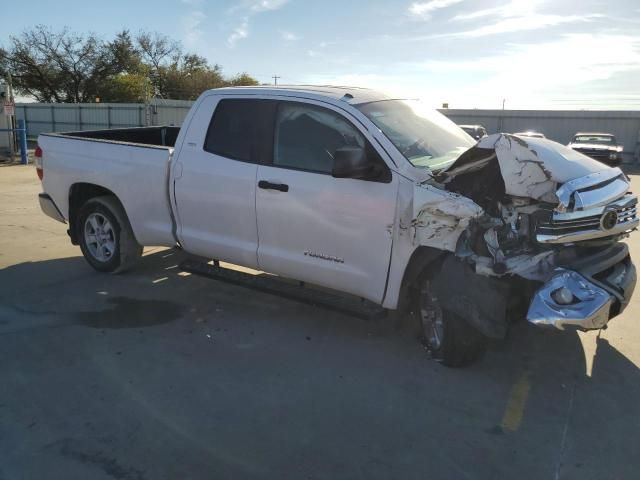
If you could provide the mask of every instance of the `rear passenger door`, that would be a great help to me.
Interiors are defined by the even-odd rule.
[[[178,235],[181,243],[188,252],[253,268],[257,268],[257,251],[258,241],[255,202],[257,164],[270,154],[271,139],[268,132],[272,129],[275,102],[267,100],[210,96],[203,100],[187,128],[187,132],[174,168],[176,208],[179,228]]]

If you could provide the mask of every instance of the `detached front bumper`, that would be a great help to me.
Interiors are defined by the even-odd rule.
[[[636,282],[636,270],[630,258],[627,245],[619,243],[610,248],[565,267],[559,268],[554,276],[543,285],[534,295],[527,314],[527,320],[536,326],[551,327],[561,330],[571,327],[583,330],[599,329],[604,327],[610,319],[622,312],[627,305],[633,293]],[[565,288],[564,303],[558,303],[558,292]],[[571,294],[570,302],[566,293],[567,289]]]

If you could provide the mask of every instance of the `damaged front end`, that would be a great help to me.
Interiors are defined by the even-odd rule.
[[[492,285],[501,284],[506,296],[503,300],[504,323],[514,305],[525,305],[527,320],[534,325],[563,329],[570,326],[582,329],[603,328],[610,318],[620,313],[628,303],[636,282],[636,271],[630,259],[627,246],[619,241],[637,228],[640,221],[636,212],[637,198],[629,192],[629,181],[621,170],[609,167],[554,142],[544,139],[526,139],[506,134],[497,134],[485,138],[458,158],[452,166],[429,181],[416,186],[414,198],[415,243],[453,252],[457,263],[463,263],[472,274],[489,279]],[[490,310],[495,318],[477,318],[471,322],[488,336],[497,337],[503,332],[493,306]],[[469,285],[476,289],[478,282],[475,278]]]

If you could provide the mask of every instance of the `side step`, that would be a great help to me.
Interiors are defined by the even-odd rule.
[[[279,277],[266,274],[260,275],[254,275],[226,268],[196,260],[187,259],[180,264],[179,268],[186,272],[260,291],[303,303],[321,307],[367,320],[372,320],[384,317],[387,310],[369,301],[360,298],[322,290],[312,287],[305,287],[303,283],[286,280]]]

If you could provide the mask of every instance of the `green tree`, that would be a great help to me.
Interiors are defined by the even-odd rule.
[[[182,56],[182,51],[179,43],[172,40],[165,35],[155,32],[140,32],[136,38],[137,47],[142,61],[149,67],[149,76],[154,89],[153,94],[162,98],[168,98],[167,83],[167,78],[171,70],[176,70]]]
[[[113,77],[103,85],[100,93],[102,102],[127,103],[142,103],[148,101],[150,97],[150,90],[151,86],[148,76],[140,73],[123,73]]]
[[[10,37],[10,44],[5,54],[5,68],[11,71],[16,90],[44,102],[84,102],[93,100],[103,80],[119,72],[119,68],[110,50],[93,34],[83,35],[72,33],[66,28],[59,32],[54,32],[47,27],[40,25],[31,30],[23,32],[19,37]]]
[[[15,89],[21,94],[32,96],[41,102],[92,102],[98,97],[104,102],[142,102],[154,97],[181,99],[195,99],[199,94],[208,89],[234,85],[258,85],[257,81],[245,72],[227,79],[218,64],[210,65],[206,58],[196,54],[183,52],[181,45],[165,35],[154,32],[141,32],[134,37],[126,30],[121,31],[110,41],[104,41],[92,34],[77,34],[66,28],[56,32],[45,26],[38,26],[17,36],[11,37],[6,48],[0,47],[0,75],[12,72]]]
[[[0,47],[0,78],[2,78],[6,77],[9,71],[8,62],[8,53],[4,48]]]
[[[255,86],[260,84],[256,79],[251,77],[248,73],[244,72],[238,75],[237,75],[230,80],[229,84],[233,86]]]

